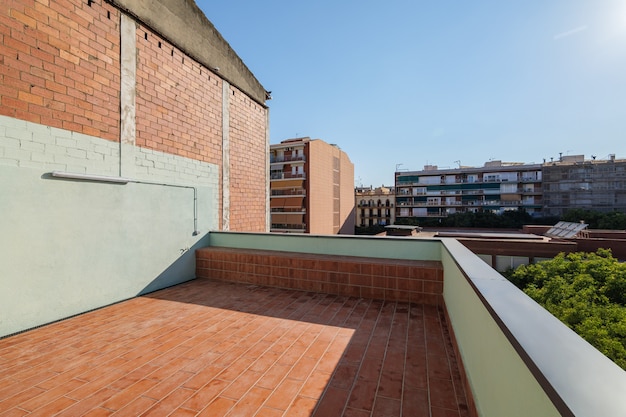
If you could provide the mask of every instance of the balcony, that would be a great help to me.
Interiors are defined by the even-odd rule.
[[[270,157],[270,163],[274,164],[275,163],[280,163],[298,161],[303,161],[305,160],[304,155],[280,155],[276,156],[272,155]]]
[[[287,213],[302,214],[306,213],[306,208],[304,207],[272,207],[270,210],[271,213]]]
[[[271,172],[270,177],[271,180],[292,179],[305,179],[305,174],[303,173],[278,172]]]
[[[306,224],[302,223],[271,223],[271,232],[282,232],[303,233],[306,231]]]
[[[455,240],[210,232],[197,254],[197,279],[139,297],[129,294],[129,300],[0,339],[0,414],[67,415],[286,415],[324,416],[357,415],[384,416],[620,416],[626,408],[626,374]],[[22,297],[12,306],[3,306],[3,322],[14,322],[46,303],[24,303]],[[82,297],[94,296],[87,282]],[[21,294],[21,282],[15,282],[15,292]],[[206,253],[221,254],[211,261]]]
[[[271,189],[270,197],[271,196],[305,196],[306,194],[306,190],[302,188],[298,188],[294,189]]]

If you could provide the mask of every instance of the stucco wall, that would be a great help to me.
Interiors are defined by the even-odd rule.
[[[219,216],[217,201],[219,174],[217,166],[150,150],[140,150],[135,155],[137,178],[144,177],[156,182],[175,185],[195,184],[197,203],[194,211],[194,190],[190,188],[157,185],[145,182],[121,184],[58,179],[50,175],[56,170],[116,177],[120,161],[119,145],[108,140],[10,118],[0,115],[0,231],[0,284],[4,290],[0,292],[0,336],[46,323],[159,288],[194,278],[193,247],[203,239],[209,229],[217,228]],[[195,228],[201,233],[194,236]]]
[[[307,178],[310,192],[308,196],[310,206],[309,221],[309,234],[354,234],[354,168],[346,153],[339,148],[316,138],[308,142],[309,154],[307,163],[309,171]]]

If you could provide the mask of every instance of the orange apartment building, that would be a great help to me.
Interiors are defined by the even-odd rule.
[[[354,199],[353,195],[354,167],[347,154],[337,146],[318,139],[305,138],[287,139],[279,144],[270,145],[270,196],[271,232],[322,234],[354,234]]]

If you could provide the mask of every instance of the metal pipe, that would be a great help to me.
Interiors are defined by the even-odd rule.
[[[79,180],[101,182],[118,183],[125,184],[132,181],[130,179],[122,177],[113,177],[109,176],[88,174],[80,173],[74,173],[58,171],[54,171],[50,174],[54,177],[69,179],[75,179]]]

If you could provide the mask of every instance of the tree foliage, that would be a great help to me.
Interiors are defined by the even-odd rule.
[[[560,219],[552,217],[533,217],[524,210],[511,210],[500,213],[494,213],[489,211],[473,212],[455,213],[443,218],[423,217],[414,217],[400,218],[396,219],[396,224],[415,225],[426,227],[457,227],[480,228],[501,228],[518,229],[528,224],[534,224],[553,225]]]
[[[553,259],[535,264],[521,266],[508,274],[510,280],[532,298],[621,367],[626,370],[626,264],[618,262],[612,255],[610,250],[600,249],[594,253],[579,252],[559,255]]]
[[[583,221],[588,224],[590,229],[600,229],[621,230],[626,229],[626,214],[624,213],[615,211],[607,213],[600,212],[593,210],[575,208],[577,209],[571,209],[565,212],[562,218],[564,221],[575,222]]]

